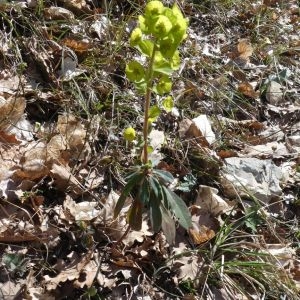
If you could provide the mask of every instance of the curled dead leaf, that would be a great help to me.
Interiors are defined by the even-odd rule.
[[[68,47],[74,51],[79,54],[83,54],[87,52],[89,49],[91,45],[90,44],[88,41],[79,40],[68,38],[66,38],[62,41],[65,46]]]
[[[215,140],[215,135],[211,127],[210,121],[206,115],[199,115],[199,116],[193,119],[194,120],[185,119],[179,123],[179,133],[180,137],[182,137],[190,139],[194,139],[200,144],[205,147],[209,147]]]
[[[195,204],[200,206],[202,210],[204,210],[214,216],[224,213],[231,209],[227,202],[221,198],[218,194],[218,190],[215,188],[203,185],[199,185],[199,191],[197,199]]]
[[[212,239],[215,235],[215,234],[214,230],[210,229],[204,225],[201,225],[198,229],[194,227],[195,228],[190,228],[188,232],[194,244],[198,245],[206,242]]]
[[[234,63],[235,64],[241,67],[244,67],[249,61],[250,56],[253,54],[253,48],[250,42],[246,39],[241,39],[236,46],[232,50],[232,47],[230,47],[231,49],[231,51],[227,52],[227,55]],[[225,51],[225,52],[229,50],[228,47],[224,47],[226,48],[222,50]]]
[[[252,85],[250,83],[246,82],[243,82],[238,85],[238,91],[244,95],[250,98],[254,99],[258,97],[259,95],[254,89]]]
[[[22,97],[11,96],[7,98],[0,96],[0,109],[1,113],[0,120],[0,130],[6,131],[9,127],[14,125],[20,120],[24,113],[25,107],[26,106],[25,99],[26,98]]]
[[[247,61],[248,61],[250,57],[253,53],[253,48],[250,42],[246,39],[241,39],[238,44],[237,47],[238,53],[240,58],[245,59]]]

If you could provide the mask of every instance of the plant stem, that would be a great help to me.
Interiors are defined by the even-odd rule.
[[[148,161],[148,140],[149,126],[148,122],[149,116],[149,110],[150,106],[151,94],[153,78],[153,67],[156,49],[156,44],[154,43],[153,51],[151,57],[149,64],[149,67],[147,77],[147,84],[145,97],[144,110],[144,117],[143,132],[143,136],[144,142],[142,156],[142,163],[147,165]]]

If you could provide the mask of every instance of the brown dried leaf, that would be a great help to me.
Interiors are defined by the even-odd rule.
[[[44,8],[44,16],[46,20],[70,20],[74,19],[74,14],[70,11],[64,8],[55,6],[52,6],[48,8]]]
[[[250,57],[253,53],[253,48],[250,42],[246,39],[241,39],[238,44],[237,47],[238,54],[239,58],[246,59],[244,60],[248,61]]]
[[[139,243],[143,242],[146,238],[148,236],[152,236],[153,234],[153,232],[151,232],[149,227],[147,221],[143,220],[141,230],[137,231],[134,230],[130,231],[128,235],[124,238],[122,242],[127,246],[129,247],[133,245],[134,242],[139,242]]]
[[[37,73],[36,76],[42,76],[45,82],[49,84],[58,85],[57,78],[55,71],[59,59],[61,59],[61,54],[63,50],[59,45],[51,40],[43,40],[43,47],[39,41],[34,36],[24,40],[25,47],[28,54],[28,59],[30,59],[30,64],[29,68],[32,68],[31,72]],[[54,58],[56,52],[57,54],[57,62]]]
[[[77,221],[89,221],[96,218],[99,214],[100,212],[101,211],[95,208],[98,206],[98,202],[91,202],[85,201],[78,203],[76,203],[68,194],[65,201],[64,202],[64,209],[68,210],[68,212],[72,215],[76,222]]]
[[[3,131],[0,131],[0,141],[1,143],[18,144],[21,142],[17,140],[15,134],[8,134]]]
[[[0,283],[1,299],[6,300],[13,299],[17,299],[18,294],[19,294],[22,289],[22,284],[13,282],[14,281],[7,281],[3,283]]]
[[[231,47],[228,50],[226,46],[223,50],[223,52],[225,51],[232,50],[228,52],[227,51],[227,55],[234,63],[235,64],[242,68],[245,67],[245,66],[249,61],[250,56],[253,54],[253,48],[250,42],[246,39],[241,39],[235,48]]]
[[[64,38],[62,42],[66,47],[68,47],[74,51],[78,54],[83,54],[87,52],[90,49],[91,45],[88,41],[79,40],[68,38]]]
[[[199,116],[193,119],[194,120],[185,119],[179,123],[179,133],[180,137],[186,138],[189,139],[195,139],[198,143],[204,147],[206,147],[210,146],[210,144],[214,142],[215,138],[215,136],[211,128],[210,122],[209,121],[206,115],[199,115]]]
[[[247,146],[243,150],[243,154],[244,154],[248,157],[253,157],[270,158],[277,157],[277,158],[286,156],[290,156],[292,152],[288,150],[288,149],[284,143],[276,142],[277,141],[273,142],[269,142],[261,145]],[[297,152],[298,151],[293,152],[296,154]]]
[[[29,143],[22,157],[20,163],[22,167],[15,172],[16,176],[23,179],[34,180],[42,177],[48,175],[49,171],[46,160],[47,158],[47,154],[46,147],[45,143],[41,142],[34,143]]]
[[[122,258],[118,258],[118,259],[112,261],[116,266],[121,267],[132,268],[136,268],[136,266],[133,260],[127,259],[126,258],[126,257]]]
[[[246,81],[247,77],[245,73],[241,70],[239,69],[234,69],[232,72],[232,76],[233,74],[234,78],[240,81]]]
[[[64,267],[62,271],[56,276],[51,278],[48,274],[44,276],[45,284],[47,291],[56,289],[58,285],[62,283],[68,281],[66,280],[72,281],[79,278],[81,273],[84,269],[85,266],[89,263],[92,256],[92,252],[91,251],[86,254],[80,257],[74,252],[70,253],[68,256],[70,263]]]
[[[215,236],[215,234],[214,230],[210,229],[204,225],[200,225],[198,230],[195,225],[194,228],[190,228],[189,230],[189,234],[194,244],[197,245],[207,242]]]
[[[74,116],[70,114],[65,114],[58,117],[57,127],[56,128],[64,138],[67,146],[66,150],[63,154],[66,156],[64,158],[67,162],[71,157],[75,157],[79,159],[86,159],[91,151],[88,142],[86,144],[87,132],[83,125],[81,121]]]
[[[218,195],[217,196],[218,190],[215,188],[203,185],[200,185],[198,194],[195,205],[199,205],[201,208],[203,210],[214,216],[216,216],[226,212],[231,209],[229,205]]]
[[[273,7],[279,5],[284,1],[282,0],[263,0],[263,3],[264,5]]]
[[[14,125],[23,117],[26,104],[25,99],[24,97],[17,97],[14,95],[7,98],[0,96],[0,109],[1,113],[0,118],[0,130],[5,131],[7,131],[9,127]]]
[[[193,122],[192,121],[192,120],[186,118],[182,120],[179,124],[179,134],[180,138],[184,138],[186,136],[189,129]]]
[[[51,171],[50,169],[50,173],[53,178],[55,182],[56,187],[60,190],[66,191],[64,190],[69,187],[72,192],[72,194],[77,195],[81,193],[82,193],[82,188],[80,183],[76,178],[70,171],[70,168],[66,166],[66,167],[53,163]]]
[[[96,274],[97,276],[98,269],[100,266],[94,261],[96,260],[91,260],[83,267],[80,278],[76,279],[74,283],[74,286],[78,288],[84,288],[85,286],[89,288],[90,287],[93,285],[95,278]]]
[[[243,82],[238,85],[238,91],[244,95],[250,98],[255,99],[259,96],[259,93],[255,92],[255,91],[251,84],[247,82]]]
[[[220,158],[225,159],[223,158],[233,157],[237,156],[237,153],[235,151],[231,150],[221,150],[217,152],[217,154]]]
[[[0,74],[1,77],[0,82],[0,94],[2,95],[8,94],[15,95],[18,90],[19,89],[21,84],[23,84],[22,79],[19,75],[14,76],[11,71],[13,70],[2,70]],[[1,50],[2,52],[5,46],[2,43]],[[11,49],[10,48],[9,44],[8,46],[7,44],[7,50]],[[6,53],[9,54],[9,53],[10,52]]]
[[[178,279],[189,279],[193,281],[194,280],[198,277],[199,277],[199,273],[201,269],[203,262],[203,261],[200,255],[193,254],[189,256],[183,256],[175,260],[173,263],[178,273]]]

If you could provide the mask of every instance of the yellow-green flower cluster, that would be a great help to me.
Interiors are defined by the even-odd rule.
[[[173,71],[178,69],[180,65],[180,60],[178,48],[180,44],[186,37],[186,33],[188,25],[188,20],[184,17],[179,8],[175,3],[172,8],[164,6],[162,1],[154,0],[147,3],[144,15],[140,15],[138,19],[139,25],[132,31],[129,42],[132,47],[136,47],[141,53],[147,57],[148,64],[151,62],[152,65],[142,65],[135,61],[129,62],[126,67],[126,74],[129,80],[133,81],[139,91],[144,92],[148,82],[156,82],[152,90],[160,95],[164,95],[170,92],[172,85],[170,77]],[[157,80],[151,81],[156,78]]]
[[[153,36],[156,40],[160,51],[164,57],[168,58],[172,58],[172,57],[179,45],[186,36],[186,33],[188,25],[188,21],[182,14],[180,10],[176,4],[171,8],[165,7],[161,1],[154,0],[149,2],[146,6],[144,16],[139,16],[139,26],[132,32],[130,40],[130,44],[133,46],[139,46],[139,44],[142,40],[142,34],[147,35]]]

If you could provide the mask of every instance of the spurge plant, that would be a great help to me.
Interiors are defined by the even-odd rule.
[[[161,1],[150,1],[146,6],[144,15],[138,17],[139,25],[132,32],[130,38],[130,45],[138,50],[143,58],[143,64],[135,60],[129,62],[126,66],[126,77],[133,82],[138,92],[144,95],[144,108],[143,139],[140,164],[135,166],[125,178],[126,184],[117,203],[114,213],[117,218],[129,194],[134,199],[128,213],[128,219],[129,227],[135,230],[140,230],[142,223],[142,214],[145,208],[148,210],[153,231],[158,231],[162,228],[169,242],[173,242],[175,238],[175,226],[174,215],[180,225],[187,229],[191,226],[191,218],[187,206],[179,196],[168,187],[174,180],[173,175],[166,171],[154,168],[149,158],[150,147],[148,139],[152,124],[158,117],[162,110],[171,111],[173,107],[173,99],[169,94],[172,88],[171,74],[180,68],[180,60],[178,47],[185,38],[188,25],[188,21],[184,17],[176,4],[171,8],[165,7]],[[136,138],[135,130],[130,127],[124,130],[124,138],[130,142]],[[158,95],[159,103],[150,106],[152,95]]]

